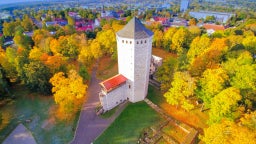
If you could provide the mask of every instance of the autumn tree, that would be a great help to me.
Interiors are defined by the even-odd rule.
[[[237,109],[238,105],[238,101],[241,100],[242,97],[241,97],[239,89],[237,89],[233,87],[229,87],[229,88],[223,90],[213,98],[211,102],[209,116],[209,121],[207,121],[211,124],[220,122],[223,118],[227,118],[232,120],[237,117],[236,116],[235,113]]]
[[[245,51],[241,53],[240,54],[237,58],[232,58],[228,59],[225,63],[222,64],[223,67],[227,72],[230,78],[230,83],[232,86],[241,90],[241,94],[243,97],[242,101],[244,105],[245,103],[246,108],[252,108],[252,104],[255,100],[255,96],[256,85],[255,87],[256,79],[256,65],[254,64],[253,63],[253,58],[249,52],[247,51]]]
[[[242,42],[243,46],[244,44],[245,49],[246,49],[252,53],[252,54],[256,54],[256,37],[254,36],[247,36],[249,37],[245,37]]]
[[[50,51],[50,43],[53,38],[51,36],[49,32],[50,31],[48,31],[44,29],[37,29],[39,30],[35,30],[33,34],[32,38],[34,42],[34,45],[39,48],[42,52],[46,52],[49,53]]]
[[[3,25],[3,35],[6,36],[14,36],[15,34],[15,30],[16,26],[20,25],[19,24],[19,22],[9,22],[11,23],[4,22]]]
[[[204,136],[200,136],[200,138],[204,143],[209,144],[221,144],[219,143],[225,144],[229,143],[250,144],[254,144],[256,135],[255,132],[254,132],[243,126],[235,124],[234,122],[226,120],[225,120],[220,123],[213,124],[208,128],[204,129]]]
[[[63,72],[56,73],[50,80],[50,82],[53,86],[52,91],[54,94],[54,99],[56,103],[57,105],[58,103],[58,110],[57,114],[58,118],[62,119],[63,120],[69,120],[73,118],[74,114],[76,114],[80,108],[83,102],[86,93],[87,85],[83,84],[83,78],[79,76],[75,70],[70,70],[67,77],[66,78]]]
[[[211,104],[212,98],[224,89],[225,89],[225,87],[229,78],[226,72],[221,68],[217,68],[219,69],[208,69],[202,74],[202,78],[200,78],[199,83],[199,88],[197,92],[198,97],[202,99],[203,100],[206,107],[207,107],[208,109]]]
[[[28,15],[24,15],[22,21],[21,20],[21,25],[24,29],[25,31],[29,31],[33,30],[33,23],[31,19],[30,19]]]
[[[187,53],[187,57],[189,62],[190,62],[191,64],[195,57],[196,57],[202,54],[203,54],[204,50],[205,52],[210,45],[211,43],[210,37],[209,39],[207,36],[203,36],[199,37],[200,36],[196,37],[195,40],[194,38],[190,45],[190,47]]]
[[[173,36],[178,29],[176,28],[171,27],[164,33],[163,40],[163,45],[165,50],[169,51],[171,49],[172,39]]]
[[[161,48],[163,45],[163,32],[160,30],[155,30],[154,33],[152,45],[157,48]]]
[[[179,28],[173,36],[172,39],[172,43],[171,50],[177,52],[179,54],[181,54],[184,50],[185,49],[189,47],[191,40],[190,36],[191,36],[190,32],[186,29],[181,27],[182,28]]]
[[[194,106],[190,100],[189,98],[193,96],[194,95],[194,91],[196,88],[196,82],[194,78],[190,76],[191,75],[187,72],[176,72],[175,71],[173,80],[171,84],[172,86],[169,90],[169,91],[164,94],[164,97],[166,97],[167,102],[172,105],[180,106],[186,110],[190,110],[194,108]]]
[[[116,39],[115,32],[111,29],[107,29],[109,30],[104,30],[100,32],[97,33],[97,38],[96,36],[97,41],[101,44],[103,52],[107,54],[109,54],[115,57],[118,57],[116,56],[117,52],[117,48]]]
[[[256,130],[256,111],[249,111],[248,113],[244,114],[245,115],[241,118],[240,119],[239,125],[240,124],[252,130]]]
[[[226,38],[220,38],[222,39],[216,38],[218,39],[214,39],[209,48],[208,48],[202,53],[193,60],[189,68],[190,73],[194,76],[199,76],[207,69],[214,69],[219,67],[222,59],[221,59],[224,54],[228,51],[228,42]]]

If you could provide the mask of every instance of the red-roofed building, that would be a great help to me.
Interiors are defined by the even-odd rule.
[[[204,24],[203,26],[207,31],[208,34],[212,34],[216,31],[221,31],[225,30],[225,27],[223,25],[209,24]]]
[[[92,25],[88,25],[88,26],[77,27],[76,30],[77,31],[92,31],[93,30],[93,26]]]
[[[122,75],[123,74],[118,74],[100,83],[99,83],[101,87],[101,91],[99,94],[99,98],[101,103],[104,110],[105,111],[109,110],[113,108],[119,104],[127,100],[127,94],[126,96],[127,89],[130,87],[126,85],[127,78]]]
[[[102,87],[107,93],[113,90],[126,82],[127,78],[122,75],[123,74],[119,74],[117,75],[112,77],[100,83],[100,84]]]

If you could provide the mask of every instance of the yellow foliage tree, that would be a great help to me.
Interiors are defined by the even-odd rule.
[[[256,133],[243,126],[238,125],[233,122],[225,120],[220,123],[214,124],[213,124],[208,128],[204,129],[204,136],[200,136],[200,138],[204,143],[209,144],[255,144],[255,141]]]
[[[52,91],[54,94],[54,99],[56,103],[58,106],[57,117],[62,120],[71,120],[78,111],[80,108],[84,100],[86,92],[87,86],[88,85],[83,84],[83,78],[79,76],[75,70],[70,70],[67,77],[66,78],[63,72],[56,73],[50,80],[50,82],[53,86]]]

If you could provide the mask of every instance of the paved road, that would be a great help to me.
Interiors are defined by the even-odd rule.
[[[103,119],[96,115],[95,110],[96,106],[99,104],[99,100],[98,95],[100,88],[98,83],[100,82],[96,77],[96,66],[93,70],[92,74],[91,79],[87,93],[88,98],[87,99],[83,105],[80,115],[80,117],[77,126],[74,138],[71,144],[90,144],[113,122],[115,118],[119,115],[126,105],[122,105],[112,117],[107,119]]]

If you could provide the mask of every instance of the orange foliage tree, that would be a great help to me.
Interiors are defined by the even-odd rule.
[[[52,91],[54,94],[54,99],[56,103],[57,105],[58,103],[57,117],[62,120],[71,120],[78,111],[80,108],[84,100],[86,92],[87,86],[88,85],[83,84],[83,78],[79,76],[75,70],[70,70],[67,77],[66,78],[63,72],[56,73],[50,80],[50,82],[53,86]]]

